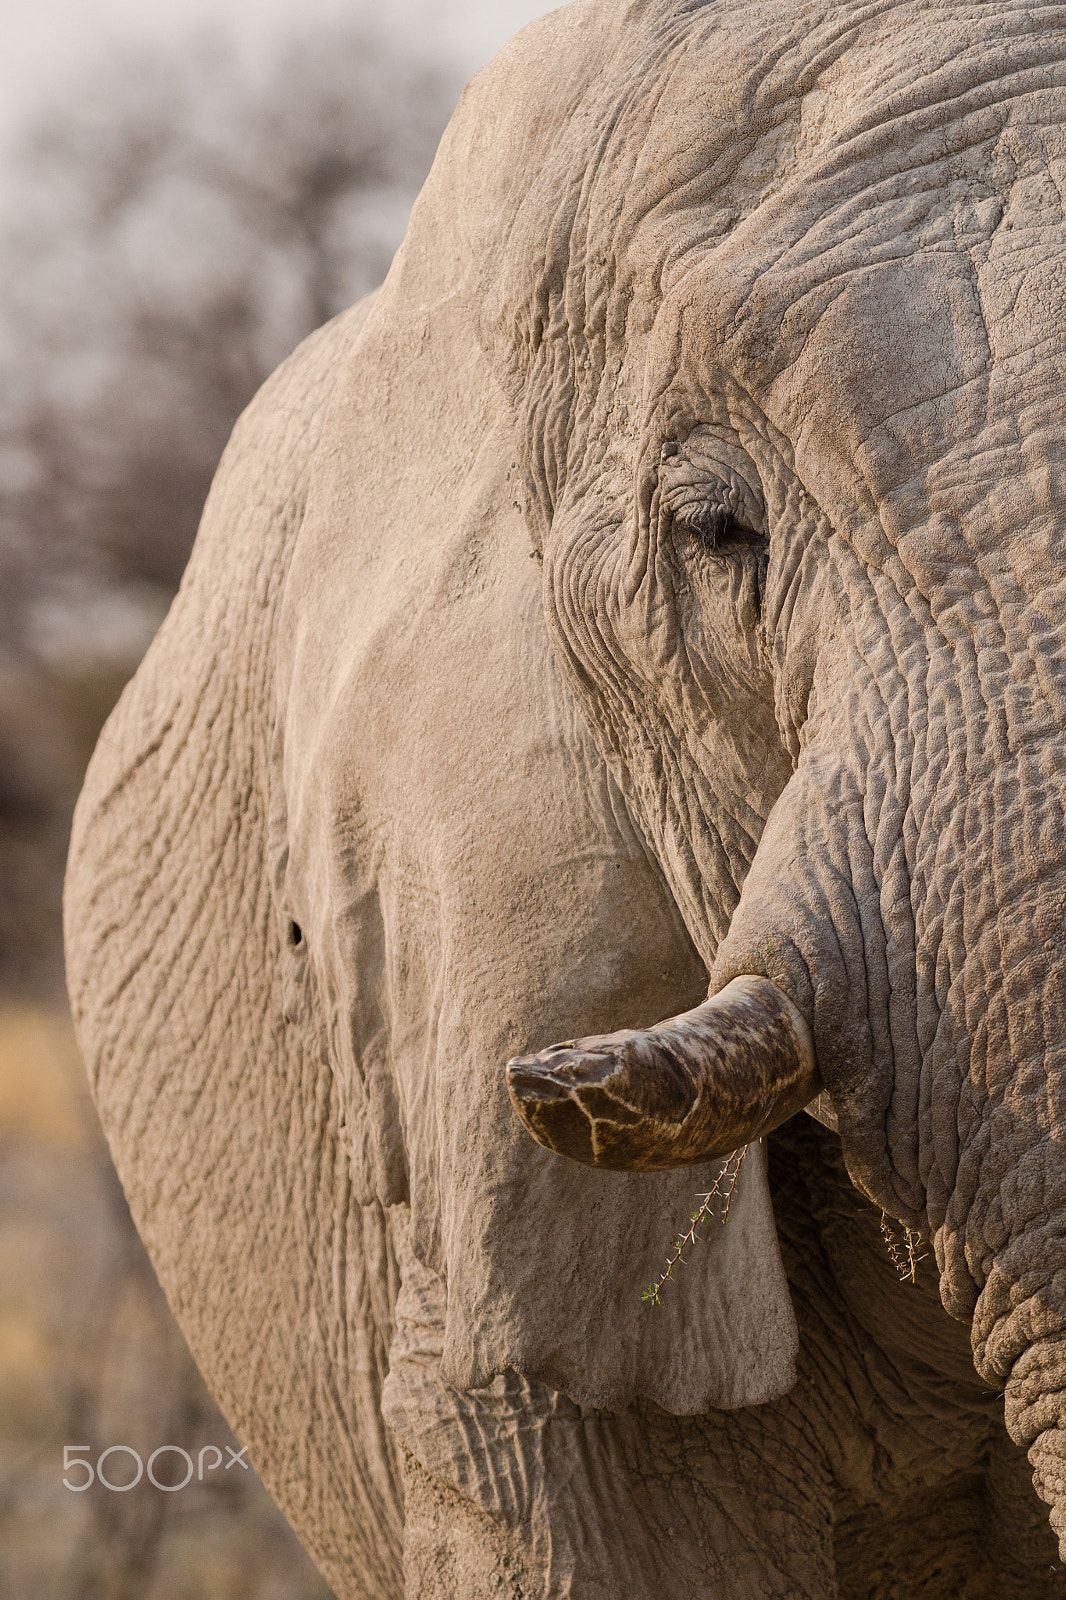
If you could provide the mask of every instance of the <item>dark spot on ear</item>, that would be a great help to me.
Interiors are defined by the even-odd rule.
[[[289,927],[289,942],[292,947],[298,947],[303,941],[303,935],[302,930],[298,923],[291,921]]]

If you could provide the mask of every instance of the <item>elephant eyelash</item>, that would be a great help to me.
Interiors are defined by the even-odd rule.
[[[728,542],[730,534],[738,526],[730,509],[718,500],[700,502],[686,506],[675,515],[674,522],[685,532],[695,538],[708,549],[717,549]]]
[[[717,490],[700,499],[688,498],[671,512],[673,523],[705,548],[723,555],[742,548],[751,547],[761,551],[766,549],[768,542],[765,536],[745,523],[738,514],[741,508],[739,495],[735,489],[723,484]]]

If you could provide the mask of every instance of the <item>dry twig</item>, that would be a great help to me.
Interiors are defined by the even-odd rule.
[[[895,1233],[886,1214],[882,1211],[880,1230],[900,1282],[916,1283],[916,1269],[918,1264],[927,1258],[929,1252],[923,1248],[925,1241],[920,1231],[904,1227],[902,1244]]]
[[[713,1202],[721,1197],[724,1201],[720,1219],[723,1225],[727,1222],[731,1203],[737,1182],[740,1168],[749,1147],[747,1144],[729,1157],[709,1192],[700,1196],[702,1204],[692,1215],[689,1230],[676,1240],[663,1272],[655,1284],[642,1292],[642,1301],[661,1306],[660,1293],[672,1274],[674,1267],[683,1261],[682,1252],[690,1243],[698,1242],[697,1227],[710,1212]]]

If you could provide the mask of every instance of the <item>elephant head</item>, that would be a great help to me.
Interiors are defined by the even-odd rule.
[[[1031,1448],[1040,1492],[1066,1507],[1066,372],[1066,14],[1053,5],[735,0],[581,0],[522,34],[466,92],[381,294],[297,356],[243,422],[214,491],[182,596],[97,754],[76,823],[68,915],[74,1009],[133,1210],[214,1385],[298,1523],[317,1433],[281,1448],[254,1375],[281,1370],[299,1332],[305,1359],[287,1376],[330,1438],[351,1442],[345,1383],[384,1369],[396,1275],[379,1208],[411,1203],[412,1253],[448,1283],[442,1375],[460,1389],[512,1368],[605,1408],[643,1392],[680,1411],[749,1403],[789,1387],[787,1295],[754,1162],[746,1234],[699,1257],[654,1331],[615,1327],[650,1225],[694,1187],[663,1168],[722,1157],[819,1096],[856,1185],[889,1215],[932,1235],[946,1309],[971,1325],[977,1372],[1006,1389],[1008,1428]],[[617,847],[608,872],[576,826],[551,885],[520,864],[543,811],[560,833],[594,791]],[[377,1464],[349,1472],[322,1446],[320,1495],[386,1495],[389,1444],[365,1395],[359,1421]],[[785,1352],[764,1382],[750,1366],[732,1388],[703,1379],[729,1341]],[[501,1067],[519,1049],[510,1088],[527,1126],[564,1153],[635,1174],[590,1172],[539,1151],[509,1117]],[[640,962],[596,951],[623,914],[647,936]],[[619,1018],[581,1009],[580,986],[630,995]],[[546,1052],[548,1017],[583,1037]],[[670,1023],[604,1038],[597,1030],[665,1015]],[[282,1278],[284,1315],[263,1318]]]
[[[544,150],[494,268],[484,333],[523,418],[529,511],[543,559],[545,601],[556,653],[645,830],[712,978],[712,1002],[662,1028],[545,1052],[510,1066],[518,1112],[544,1143],[589,1162],[643,1168],[702,1159],[759,1136],[825,1084],[854,1182],[889,1213],[932,1234],[946,1309],[971,1323],[977,1371],[1007,1388],[1007,1424],[1034,1452],[1038,1483],[1050,1499],[1060,1492],[1066,1359],[1066,898],[1066,212],[1066,32],[1060,10],[899,6],[795,13],[791,32],[775,7],[746,6],[740,46],[730,6],[645,7],[640,95],[622,37],[609,76]]]

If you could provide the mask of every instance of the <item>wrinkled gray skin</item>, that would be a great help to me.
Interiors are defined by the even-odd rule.
[[[138,1224],[203,1371],[283,1508],[341,1597],[597,1597],[1041,1596],[1064,1592],[1051,1527],[1066,1534],[1066,741],[1066,9],[1052,5],[583,0],[524,32],[465,94],[385,288],[305,344],[256,398],[229,445],[180,598],[102,738],[77,816],[68,899],[71,994],[99,1105]],[[728,1226],[713,1223],[654,1311],[639,1300],[718,1163],[663,1173],[599,1173],[540,1149],[509,1113],[503,1062],[563,1038],[651,1024],[699,1003],[742,974],[774,979],[808,1023],[840,1136],[800,1114],[747,1156]],[[915,1285],[899,1285],[879,1235],[880,1209],[934,1238]]]

